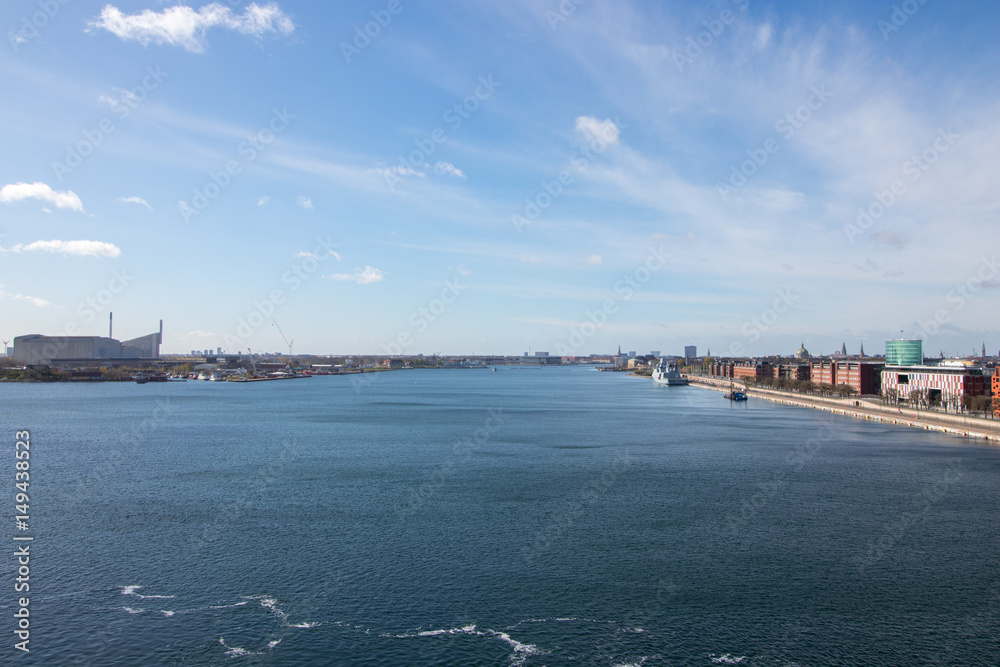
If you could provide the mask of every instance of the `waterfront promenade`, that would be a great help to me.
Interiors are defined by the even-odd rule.
[[[942,413],[888,405],[858,397],[846,399],[808,395],[753,387],[744,389],[749,396],[782,404],[813,408],[862,419],[943,432],[964,437],[984,439],[992,443],[1000,442],[1000,421],[964,415]],[[719,391],[728,392],[731,385],[729,379],[688,376],[692,384]],[[736,383],[737,387],[743,389],[742,383]]]

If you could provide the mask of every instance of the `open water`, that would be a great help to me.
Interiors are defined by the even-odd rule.
[[[618,665],[983,665],[1000,663],[1000,449],[946,435],[861,422],[827,413],[754,401],[734,406],[714,392],[694,387],[656,387],[648,380],[583,368],[502,368],[498,370],[421,370],[264,383],[0,384],[0,431],[7,442],[0,457],[0,495],[7,547],[1,548],[0,663],[30,665]],[[31,534],[30,655],[14,650],[14,534]],[[20,428],[31,430],[30,531],[14,530],[14,438]]]

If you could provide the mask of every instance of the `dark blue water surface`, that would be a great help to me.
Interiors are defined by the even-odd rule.
[[[419,370],[262,383],[0,384],[4,446],[0,462],[7,577],[0,596],[0,661],[7,664],[376,665],[980,665],[1000,663],[1000,450],[972,441],[755,401],[739,407],[700,387],[656,387],[648,380],[588,368],[502,368],[498,370]],[[31,654],[14,651],[14,435],[17,428],[31,431]]]

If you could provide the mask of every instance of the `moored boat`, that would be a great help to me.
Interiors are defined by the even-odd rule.
[[[675,363],[669,361],[665,358],[661,358],[658,365],[654,369],[652,375],[654,381],[658,384],[670,386],[679,386],[688,385],[689,381],[687,377],[681,375]]]

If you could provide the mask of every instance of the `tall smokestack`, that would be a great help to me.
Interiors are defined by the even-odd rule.
[[[109,338],[113,338],[113,313],[109,311]]]
[[[161,346],[162,345],[163,323],[163,322],[162,318],[159,322],[159,337],[158,342]]]

